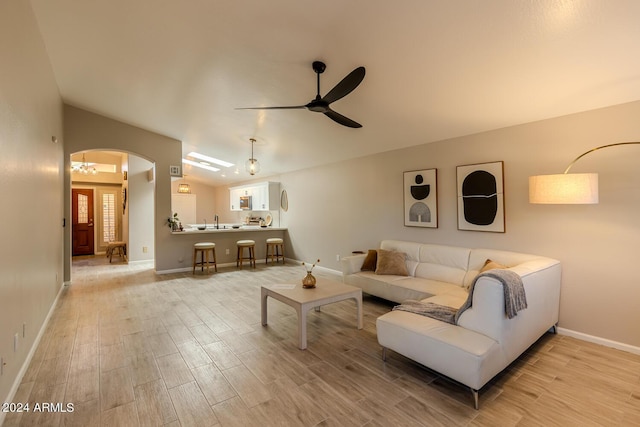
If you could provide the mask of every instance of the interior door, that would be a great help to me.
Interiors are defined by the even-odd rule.
[[[93,193],[93,189],[72,189],[72,255],[94,255],[94,226]]]

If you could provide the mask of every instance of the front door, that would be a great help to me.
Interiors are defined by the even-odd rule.
[[[72,189],[72,255],[94,255],[94,223],[93,200],[93,189]]]

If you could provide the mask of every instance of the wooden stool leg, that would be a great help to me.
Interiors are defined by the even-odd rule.
[[[250,249],[250,261],[252,264],[254,269],[256,267],[255,252],[255,246],[251,246]]]
[[[192,274],[195,274],[195,270],[197,262],[197,252],[198,252],[196,248],[194,248],[193,257],[193,269]]]
[[[217,272],[217,261],[216,259],[215,246],[212,250],[213,261],[214,267],[215,272]]]

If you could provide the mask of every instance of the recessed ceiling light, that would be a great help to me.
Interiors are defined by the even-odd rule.
[[[191,160],[186,159],[182,159],[183,163],[187,164],[201,168],[215,172],[221,171],[219,170],[221,169],[210,166],[207,166]]]
[[[200,161],[199,163],[206,166],[211,166],[211,164],[207,162],[203,161]]]
[[[207,162],[216,164],[225,167],[230,167],[235,165],[232,163],[221,160],[214,158],[195,152],[191,152],[187,154],[187,157],[192,157]]]

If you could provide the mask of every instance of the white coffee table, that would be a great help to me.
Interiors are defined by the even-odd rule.
[[[261,290],[261,309],[262,325],[267,326],[267,297],[271,297],[292,307],[296,310],[298,318],[298,347],[302,350],[307,349],[307,332],[306,321],[308,311],[315,307],[318,311],[320,306],[349,299],[355,299],[357,306],[357,329],[363,329],[362,294],[362,289],[335,281],[319,278],[315,288],[307,289],[303,288],[301,283],[262,285]]]

